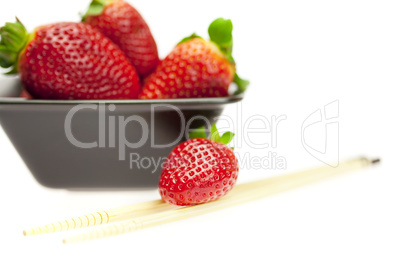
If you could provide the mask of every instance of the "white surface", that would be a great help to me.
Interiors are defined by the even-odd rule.
[[[333,101],[339,100],[339,156],[343,159],[358,155],[380,156],[384,162],[378,167],[353,173],[317,184],[216,213],[108,239],[64,247],[59,240],[70,233],[27,238],[22,236],[22,229],[55,220],[103,209],[155,199],[159,197],[156,191],[98,192],[72,192],[43,188],[35,182],[2,130],[0,130],[0,267],[28,267],[40,265],[44,267],[148,267],[211,266],[258,267],[401,267],[402,234],[401,229],[402,180],[400,171],[401,127],[401,112],[400,97],[402,67],[401,4],[397,1],[208,1],[197,2],[183,1],[138,1],[132,1],[147,20],[158,43],[161,57],[165,56],[181,38],[195,31],[205,36],[208,23],[218,16],[231,17],[234,24],[234,55],[241,75],[250,79],[252,84],[242,105],[242,116],[246,118],[258,114],[268,117],[286,115],[287,119],[279,124],[277,148],[268,148],[287,159],[287,170],[243,169],[239,178],[239,182],[285,173],[322,164],[304,149],[301,142],[301,124],[311,113]],[[30,30],[41,24],[63,20],[76,20],[78,11],[85,10],[88,1],[10,0],[0,10],[0,25],[17,15]],[[253,149],[245,143],[236,149],[241,156],[247,153],[261,157],[267,155],[267,149]],[[266,134],[253,134],[254,143],[270,142],[270,136]],[[237,107],[233,106],[226,110],[225,115],[235,116]],[[243,137],[238,126],[237,136]],[[314,138],[310,143],[320,143]]]

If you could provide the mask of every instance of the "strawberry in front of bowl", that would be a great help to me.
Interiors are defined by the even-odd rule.
[[[164,164],[159,183],[159,191],[163,200],[168,203],[181,206],[199,204],[215,200],[227,194],[234,186],[237,180],[239,169],[238,162],[234,153],[233,149],[227,146],[235,135],[229,131],[220,136],[215,125],[212,125],[210,139],[206,138],[205,130],[198,130],[189,135],[191,139],[176,146],[167,158]]]

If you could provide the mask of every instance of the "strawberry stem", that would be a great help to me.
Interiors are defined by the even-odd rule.
[[[6,74],[14,74],[18,73],[18,62],[20,53],[24,50],[27,44],[29,39],[29,35],[26,29],[20,21],[16,18],[17,21],[14,23],[7,22],[4,26],[0,28],[0,67],[4,68],[8,68],[12,67],[11,71]]]

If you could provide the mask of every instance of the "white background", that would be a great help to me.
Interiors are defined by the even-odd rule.
[[[216,213],[116,237],[87,243],[65,246],[61,244],[61,238],[69,234],[61,234],[24,238],[21,231],[28,227],[90,212],[159,198],[157,190],[112,192],[75,192],[47,189],[36,183],[4,133],[0,128],[0,267],[29,267],[40,265],[44,267],[179,267],[183,266],[198,267],[401,267],[402,233],[401,229],[402,181],[400,169],[401,129],[401,106],[399,97],[402,85],[402,17],[400,13],[402,6],[399,1],[359,1],[355,0],[325,1],[152,1],[131,1],[149,23],[159,47],[160,56],[164,57],[181,38],[195,31],[205,37],[208,24],[215,18],[221,16],[232,19],[234,26],[234,56],[238,64],[238,72],[252,82],[241,108],[244,119],[259,114],[267,117],[283,115],[288,117],[278,125],[277,148],[255,149],[245,143],[235,149],[241,156],[248,152],[253,156],[264,157],[269,149],[286,158],[287,170],[247,168],[242,169],[239,179],[239,183],[294,171],[323,164],[304,150],[301,141],[301,124],[311,113],[333,101],[339,100],[339,156],[341,160],[360,155],[379,156],[383,159],[381,165]],[[50,22],[78,20],[78,12],[85,10],[89,1],[14,0],[1,2],[0,24],[13,20],[16,14],[30,31],[36,26]],[[270,142],[270,134],[253,134],[254,143]],[[239,107],[231,106],[224,113],[234,118]],[[242,124],[234,130],[243,139]],[[312,142],[320,143],[316,138]]]

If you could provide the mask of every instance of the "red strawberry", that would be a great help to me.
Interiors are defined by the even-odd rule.
[[[215,126],[213,124],[211,134],[211,139],[206,139],[205,132],[199,132],[189,137],[193,138],[175,147],[168,157],[164,164],[159,183],[159,189],[161,196],[164,201],[174,205],[194,205],[214,200],[228,193],[233,187],[237,180],[239,169],[237,160],[232,149],[225,145],[230,142],[234,134],[227,132],[220,137]]]
[[[47,25],[36,28],[32,34],[28,34],[24,26],[18,21],[14,23],[7,23],[0,31],[1,38],[0,47],[0,65],[4,68],[13,67],[11,73],[19,73],[27,91],[35,98],[52,99],[122,99],[135,98],[140,88],[139,79],[135,70],[118,47],[99,32],[88,25],[81,23],[59,23]]]
[[[228,90],[231,83],[234,82],[238,85],[238,93],[244,92],[249,82],[239,78],[235,71],[235,66],[234,61],[231,55],[232,49],[232,21],[220,18],[211,23],[208,29],[211,41],[207,41],[193,34],[193,35],[182,40],[164,60],[160,62],[155,72],[148,77],[138,98],[147,99],[170,98],[218,97],[228,96]]]
[[[128,3],[121,0],[93,0],[88,10],[83,19],[83,21],[98,29],[106,36],[119,46],[126,55],[141,76],[144,77],[151,73],[156,67],[159,61],[158,53],[156,44],[148,26],[137,10]]]

